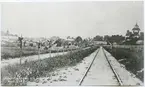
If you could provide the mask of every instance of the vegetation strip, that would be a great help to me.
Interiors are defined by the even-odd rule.
[[[22,65],[16,64],[18,65],[9,66],[2,68],[2,85],[7,86],[13,85],[14,86],[18,86],[18,85],[22,86],[26,85],[28,81],[33,81],[37,78],[44,76],[44,77],[48,76],[49,72],[51,72],[58,68],[64,67],[67,66],[71,66],[75,65],[81,61],[86,57],[95,51],[98,47],[92,47],[84,50],[83,49],[77,50],[73,52],[69,52],[68,54],[54,57],[50,58],[47,58],[43,60],[34,61],[28,62],[25,64],[20,64]]]
[[[125,68],[129,71],[136,75],[136,77],[137,77],[141,80],[143,81],[144,79],[143,80],[144,76],[144,66],[143,68],[144,62],[143,63],[144,58],[144,54],[143,56],[144,51],[142,47],[138,46],[140,47],[136,46],[136,47],[125,48],[113,47],[112,49],[108,47],[104,46],[104,47],[107,51],[111,53],[111,55],[115,57],[119,63],[123,64],[124,66],[125,64]]]
[[[27,47],[23,48],[22,55],[19,54],[21,54],[20,49],[21,48],[15,47],[1,47],[2,51],[1,49],[1,59],[8,59],[12,58],[12,59],[20,57],[32,56],[33,55],[38,55],[38,49],[37,48]],[[51,50],[51,53],[53,53],[66,52],[76,50],[79,48],[75,48],[73,49],[65,49],[55,50]],[[45,54],[50,53],[50,50],[40,50],[40,54]]]

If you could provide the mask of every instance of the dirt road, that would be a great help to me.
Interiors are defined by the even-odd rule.
[[[55,57],[54,56],[66,54],[67,52],[62,53],[64,52],[60,52],[58,53],[53,53],[49,54],[51,53],[44,54],[40,54],[40,58],[38,58],[38,55],[36,55],[24,57],[21,58],[22,59],[22,63],[24,63],[27,59],[28,63],[30,61],[39,60],[37,59],[42,59],[49,58],[51,54],[51,57]],[[20,58],[14,58],[15,59],[2,60],[1,63],[1,68],[8,65],[20,63]]]

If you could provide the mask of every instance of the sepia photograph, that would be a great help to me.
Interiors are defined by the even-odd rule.
[[[144,86],[144,1],[52,1],[50,2],[0,2],[1,10],[1,86],[112,86]]]

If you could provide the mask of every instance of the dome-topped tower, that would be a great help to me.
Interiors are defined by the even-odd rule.
[[[139,33],[140,29],[137,23],[136,24],[132,30],[133,30],[133,33]]]
[[[138,38],[139,36],[140,29],[137,23],[136,24],[132,30],[133,32],[133,36]]]

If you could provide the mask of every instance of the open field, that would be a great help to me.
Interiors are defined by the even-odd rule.
[[[143,63],[144,57],[144,52],[143,47],[139,46],[138,48],[138,46],[134,47],[136,46],[131,46],[127,48],[127,45],[125,49],[125,47],[121,47],[117,46],[115,47],[112,48],[112,49],[109,47],[105,47],[106,50],[112,54],[112,56],[114,56],[121,64],[125,65],[125,68],[131,72],[135,74],[135,75],[143,81],[144,75],[144,61]]]
[[[82,59],[89,55],[97,49],[99,47],[92,47],[88,49],[83,50],[85,49],[81,49],[71,52],[68,53],[68,54],[60,56],[52,57],[53,58],[48,58],[41,60],[34,61],[28,62],[26,63],[28,64],[24,64],[20,65],[19,64],[11,66],[7,66],[3,68],[2,69],[2,85],[26,85],[26,82],[32,80],[33,80],[38,77],[43,76],[47,76],[49,72],[50,72],[58,68],[60,68],[66,66],[71,66],[75,65],[81,61],[84,60]]]
[[[19,47],[1,47],[1,59],[3,60],[4,59],[13,58],[20,57],[21,52]],[[37,55],[38,53],[38,48],[36,47],[24,47],[22,52],[22,56],[24,56]],[[52,48],[51,53],[61,52],[65,51],[64,52],[77,49],[78,48],[66,48],[64,49],[53,49]],[[40,54],[43,54],[51,52],[50,51],[50,49],[46,50],[42,49],[40,49]]]
[[[55,57],[55,56],[67,54],[69,51],[67,52],[61,52],[53,53],[49,53],[37,55],[25,56],[24,58],[24,56],[20,58],[21,57],[10,59],[2,60],[1,63],[1,68],[9,65],[12,65],[20,63],[20,59],[21,61],[21,63],[30,62],[31,61],[35,61],[41,59],[41,60],[47,58]]]
[[[131,48],[129,49],[134,48],[139,49],[143,49],[145,47],[142,45],[113,45],[113,47],[118,48]],[[110,47],[110,45],[102,45],[105,47]]]

